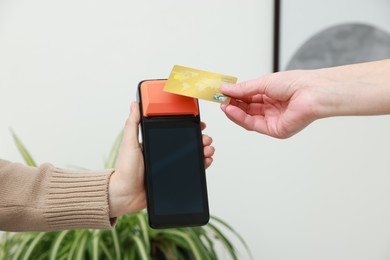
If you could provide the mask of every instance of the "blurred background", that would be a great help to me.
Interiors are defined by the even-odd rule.
[[[137,83],[144,79],[167,78],[174,64],[236,76],[242,81],[255,78],[272,71],[273,31],[273,0],[216,1],[106,1],[88,0],[50,1],[46,0],[26,1],[0,0],[0,158],[23,162],[12,140],[9,128],[13,129],[22,140],[38,163],[49,162],[59,167],[81,167],[89,169],[100,169],[117,135],[121,130],[128,115],[131,101],[135,100]],[[211,213],[225,220],[243,236],[253,253],[253,259],[390,259],[390,254],[390,120],[388,116],[366,117],[346,117],[323,119],[314,123],[292,138],[281,140],[246,131],[230,122],[221,111],[218,104],[200,101],[201,118],[208,126],[205,132],[213,137],[216,150],[213,165],[207,171],[208,187]],[[237,241],[238,250],[245,251]],[[245,253],[240,259],[249,259]]]

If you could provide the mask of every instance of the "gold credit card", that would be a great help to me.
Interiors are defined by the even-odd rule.
[[[175,65],[173,68],[164,88],[164,91],[176,94],[193,97],[215,102],[224,103],[229,103],[230,97],[225,96],[221,92],[220,87],[225,84],[233,84],[237,82],[237,78],[235,77],[209,72],[191,68]]]

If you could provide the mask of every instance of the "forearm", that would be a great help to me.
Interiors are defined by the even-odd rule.
[[[319,105],[317,111],[319,118],[323,117],[353,115],[377,115],[390,114],[390,59],[387,60],[322,69],[311,71],[311,74],[308,78],[308,84],[316,88],[316,101]]]
[[[54,167],[49,164],[44,164],[39,167],[28,167],[21,164],[0,160],[0,230],[13,231],[50,231],[68,229],[83,229],[88,228],[107,229],[113,226],[109,217],[108,194],[108,190],[109,180],[112,170],[108,170],[96,172],[80,172],[65,170]]]

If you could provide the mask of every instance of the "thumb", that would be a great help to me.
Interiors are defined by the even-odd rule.
[[[125,125],[122,146],[125,146],[133,148],[139,148],[139,139],[138,141],[139,132],[140,114],[139,103],[137,102],[132,102],[130,109],[130,114]]]
[[[252,80],[242,82],[237,84],[227,85],[223,85],[221,88],[222,93],[237,99],[245,100],[247,97],[252,96],[258,94],[263,94],[265,93],[268,82],[268,75]]]

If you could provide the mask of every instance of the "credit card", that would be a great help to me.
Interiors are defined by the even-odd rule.
[[[175,65],[172,70],[167,82],[165,83],[164,91],[176,94],[197,98],[220,103],[230,103],[230,97],[226,96],[221,93],[220,87],[225,84],[233,84],[237,82],[237,78],[231,76],[215,73],[205,71],[181,66]]]

